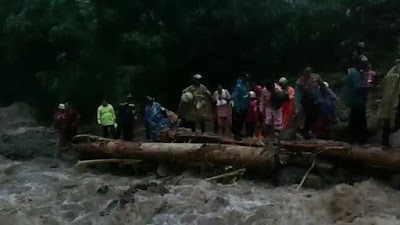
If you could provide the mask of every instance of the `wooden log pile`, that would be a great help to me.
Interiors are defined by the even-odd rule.
[[[118,158],[173,162],[192,164],[206,164],[229,165],[241,167],[271,168],[276,166],[276,162],[275,157],[277,145],[273,143],[265,143],[263,147],[246,143],[227,139],[216,136],[188,134],[179,133],[169,137],[163,141],[170,141],[176,143],[148,143],[126,142],[118,140],[113,140],[101,138],[94,136],[78,136],[74,139],[77,151],[87,158],[94,159]],[[394,170],[400,170],[400,152],[368,149],[339,142],[315,141],[316,142],[305,141],[301,142],[281,142],[278,153],[281,155],[296,154],[310,154],[328,158],[332,161],[339,160],[344,160],[371,167],[377,167],[388,168]]]
[[[228,165],[232,165],[240,167],[270,167],[274,165],[273,157],[271,157],[270,152],[266,151],[262,148],[257,148],[233,145],[207,144],[164,143],[148,143],[126,142],[117,140],[115,141],[99,141],[91,143],[78,144],[76,147],[80,154],[85,156],[85,158],[116,158],[139,159],[143,160],[177,162],[185,164],[207,164]]]

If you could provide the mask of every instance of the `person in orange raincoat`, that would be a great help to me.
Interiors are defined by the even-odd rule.
[[[288,85],[288,81],[287,78],[283,77],[279,79],[279,84],[289,97],[289,101],[284,102],[282,106],[282,115],[283,125],[283,129],[287,129],[288,128],[292,118],[294,114],[294,106],[295,90],[294,88]]]

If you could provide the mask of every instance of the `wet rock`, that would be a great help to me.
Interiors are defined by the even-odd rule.
[[[334,175],[335,177],[336,183],[346,183],[351,184],[364,181],[369,179],[371,177],[364,175],[355,173],[355,170],[348,170],[344,168],[337,168]]]
[[[334,166],[334,165],[327,161],[323,160],[317,160],[315,166],[316,170],[320,173],[327,174],[329,174],[333,172],[335,167]]]
[[[101,185],[97,191],[98,194],[104,194],[108,193],[109,189],[107,185],[102,185],[102,187]]]
[[[312,197],[312,194],[305,194],[305,197],[310,198]]]
[[[167,200],[163,197],[157,196],[158,197],[148,198],[144,199],[140,201],[135,201],[133,218],[135,223],[132,224],[150,224],[150,220],[156,215],[160,213],[166,208],[167,204]]]
[[[136,191],[137,190],[147,190],[148,186],[149,188],[149,182],[147,181],[143,181],[145,182],[141,182],[137,184],[136,183],[133,187],[132,185],[132,189]]]
[[[314,174],[309,174],[306,179],[302,186],[303,188],[314,189],[318,190],[321,189],[325,188],[327,185],[325,181],[320,177]]]
[[[117,206],[119,202],[119,200],[113,200],[107,204],[105,211],[108,212],[109,212]]]
[[[73,189],[79,187],[79,185],[75,184],[70,184],[62,186],[61,190],[62,189]]]
[[[127,203],[132,202],[133,204],[134,200],[134,196],[130,197],[125,197],[120,199],[119,201],[119,205],[121,209],[124,208]]]
[[[390,136],[389,140],[389,144],[391,148],[400,148],[400,130],[398,130],[398,131],[394,133],[391,135]]]
[[[390,180],[390,182],[389,182],[391,187],[395,189],[400,189],[400,174],[395,174],[397,175],[393,175]]]
[[[306,173],[307,171],[306,169],[295,167],[290,166],[288,167],[282,168],[277,174],[277,179],[278,185],[283,186],[288,185],[299,184]]]
[[[296,129],[292,128],[288,128],[290,129],[287,129],[281,132],[280,136],[281,138],[281,140],[286,141],[293,141],[297,140]]]
[[[49,168],[54,169],[58,168],[60,166],[57,164],[53,164],[49,166]]]
[[[9,143],[11,139],[9,135],[0,135],[0,139],[2,140],[2,143]]]
[[[156,173],[158,177],[164,177],[168,176],[169,172],[169,169],[167,165],[165,164],[159,164]]]
[[[162,196],[170,192],[168,190],[163,184],[158,184],[156,185],[150,185],[147,190],[152,193],[159,194]]]
[[[123,198],[131,196],[139,190],[144,191],[148,190],[153,193],[164,193],[168,193],[168,191],[162,184],[162,187],[158,187],[159,183],[152,183],[148,181],[144,181],[139,183],[138,183],[131,186],[125,191],[118,196],[122,198]],[[165,188],[165,190],[162,189]],[[166,192],[165,191],[166,189]]]
[[[19,166],[16,165],[11,165],[9,166],[0,168],[0,173],[4,174],[8,176],[12,175],[16,172],[16,168]]]
[[[165,181],[165,185],[171,185],[176,186],[180,185],[181,180],[184,179],[184,176],[174,176],[170,178]]]
[[[218,209],[224,208],[230,205],[230,202],[226,199],[222,197],[218,196],[207,201],[206,207],[211,209],[213,211],[220,210]]]

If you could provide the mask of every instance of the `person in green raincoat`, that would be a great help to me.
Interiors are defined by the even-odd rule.
[[[107,102],[108,101],[103,100],[102,103],[103,104],[98,107],[97,113],[97,117],[98,123],[102,128],[103,132],[103,137],[108,138],[114,138],[115,134],[116,118],[115,111],[112,105]]]
[[[211,113],[211,94],[207,87],[201,83],[203,77],[199,74],[195,74],[193,78],[194,83],[182,91],[183,97],[188,96],[192,96],[186,100],[186,98],[181,98],[186,102],[181,102],[184,106],[183,116],[186,121],[188,121],[193,132],[196,132],[197,125],[199,125],[203,134],[206,130],[205,126],[205,122],[211,119],[212,114]]]
[[[382,82],[382,88],[383,92],[379,110],[378,115],[383,122],[382,144],[388,147],[389,143],[389,139],[393,124],[396,131],[400,129],[400,106],[399,102],[400,88],[400,59],[396,59],[396,66],[392,67],[384,78]]]

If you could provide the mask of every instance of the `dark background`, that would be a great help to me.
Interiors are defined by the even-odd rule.
[[[299,1],[257,0],[240,1],[236,0],[204,0],[200,1],[174,0],[14,0],[0,0],[0,64],[2,69],[0,77],[0,105],[7,105],[16,101],[25,101],[35,107],[41,120],[49,120],[54,109],[59,102],[69,101],[78,109],[86,120],[94,116],[98,105],[103,98],[117,104],[129,91],[133,94],[136,102],[142,104],[146,95],[152,95],[168,108],[176,109],[182,89],[191,83],[192,74],[201,73],[212,92],[219,82],[231,91],[239,73],[246,71],[252,74],[254,81],[260,82],[286,75],[293,81],[304,67],[311,65],[319,72],[342,72],[348,67],[356,44],[360,41],[366,42],[368,51],[372,52],[370,58],[378,70],[387,71],[399,53],[397,40],[400,35],[400,1],[396,0],[329,0]]]

